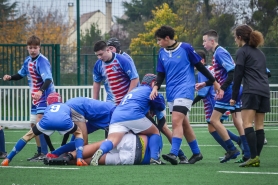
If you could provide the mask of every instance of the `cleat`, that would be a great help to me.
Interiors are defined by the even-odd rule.
[[[150,160],[150,165],[164,165],[167,163],[165,163],[159,159],[156,160],[152,158]]]
[[[1,164],[1,166],[9,166],[9,159],[7,158],[3,160]]]
[[[202,154],[200,153],[198,154],[193,154],[191,158],[188,160],[189,164],[193,164],[197,162],[198,161],[202,160],[203,158]]]
[[[234,159],[237,158],[238,155],[240,155],[240,151],[237,149],[236,149],[232,151],[228,151],[225,155],[224,158],[219,162],[222,163],[229,161],[230,159]]]
[[[259,167],[260,165],[260,160],[258,156],[257,156],[253,159],[249,158],[251,159],[249,159],[245,162],[239,165],[239,167]]]
[[[90,165],[97,166],[98,166],[98,162],[103,153],[104,152],[100,149],[98,149],[93,156],[90,162]]]
[[[27,161],[34,162],[43,161],[45,157],[46,156],[42,153],[34,153],[36,154],[32,157],[27,159]]]
[[[88,165],[83,159],[79,158],[78,157],[76,164],[78,166],[88,166]]]
[[[5,152],[0,152],[0,159],[5,159],[7,157],[7,153]]]
[[[225,155],[223,157],[219,157],[219,159],[220,161],[224,159],[227,154],[226,152]],[[234,156],[230,159],[236,159],[237,157],[238,156]]]
[[[168,154],[163,154],[162,156],[164,160],[169,162],[173,165],[177,165],[178,163],[177,156],[173,155],[175,154],[170,153]]]
[[[242,163],[246,162],[249,158],[245,158],[243,155],[243,157],[233,163]]]
[[[73,158],[72,154],[68,153],[69,154],[63,155],[63,154],[57,158],[44,158],[43,162],[44,162],[45,165],[68,165]]]
[[[267,139],[265,137],[264,144],[265,145],[267,145]]]
[[[59,156],[55,154],[49,153],[47,153],[46,156],[48,158],[58,158]]]
[[[179,158],[180,161],[179,164],[190,164],[188,161],[187,157],[186,156],[182,156],[180,157]]]

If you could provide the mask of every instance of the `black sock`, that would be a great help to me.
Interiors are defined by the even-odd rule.
[[[246,138],[250,149],[251,157],[252,159],[256,157],[257,155],[257,141],[256,134],[253,127],[249,127],[244,129]]]
[[[261,130],[256,130],[257,144],[257,154],[259,157],[262,150],[264,144],[265,136],[264,129],[259,129]]]
[[[44,133],[44,137],[49,148],[49,149],[51,152],[55,150],[55,148],[53,146],[49,136],[45,134]]]
[[[69,133],[65,133],[67,134],[64,134],[63,139],[61,145],[62,146],[66,144],[70,134]]]

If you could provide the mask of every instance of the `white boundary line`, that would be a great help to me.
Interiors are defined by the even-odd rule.
[[[219,171],[217,172],[222,173],[237,174],[259,174],[274,175],[278,175],[278,172],[247,172],[233,171]]]
[[[2,168],[10,168],[25,169],[52,169],[63,170],[61,169],[66,170],[78,170],[81,168],[66,168],[52,167],[35,167],[21,166],[0,166]]]

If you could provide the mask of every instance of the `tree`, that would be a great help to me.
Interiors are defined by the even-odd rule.
[[[19,3],[15,2],[11,4],[6,0],[0,0],[0,33],[1,31],[0,38],[0,43],[22,43],[24,40],[25,42],[24,37],[26,32],[25,27],[27,23],[26,19],[25,14],[21,15],[19,15],[17,8],[18,8],[18,4]]]

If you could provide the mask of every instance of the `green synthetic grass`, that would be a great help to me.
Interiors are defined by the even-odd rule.
[[[218,158],[224,155],[223,149],[215,142],[207,131],[207,128],[194,128],[204,159],[193,165],[181,165],[173,166],[169,164],[162,166],[100,166],[96,167],[90,166],[86,167],[68,166],[47,166],[39,162],[28,162],[25,160],[36,152],[35,140],[30,141],[20,153],[10,162],[10,166],[15,168],[3,167],[0,168],[0,185],[24,185],[73,184],[81,185],[94,184],[136,184],[157,185],[164,184],[168,185],[177,184],[213,184],[222,185],[242,184],[246,185],[267,184],[277,184],[278,174],[278,158],[277,160],[278,146],[277,135],[278,127],[266,127],[265,131],[268,142],[264,147],[261,157],[261,167],[257,168],[239,168],[237,164],[232,160],[224,164],[220,164]],[[5,130],[6,146],[7,151],[11,150],[17,140],[27,132],[27,130]],[[89,136],[89,141],[92,142],[100,140],[104,137],[103,131],[99,131]],[[55,147],[58,147],[63,137],[55,132],[51,137]],[[164,136],[163,140],[164,144],[163,153],[168,153],[170,149],[169,143]],[[182,148],[189,158],[191,155],[190,150],[184,139]],[[234,127],[229,127],[230,130],[235,132]],[[45,167],[43,168],[31,168],[33,167]],[[54,167],[59,169],[49,169]],[[242,175],[237,173],[242,171]],[[253,172],[253,174],[247,173],[248,172]],[[228,173],[220,172],[224,171]]]

